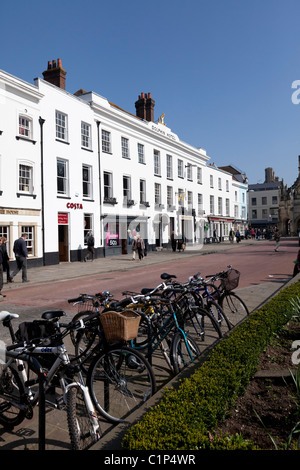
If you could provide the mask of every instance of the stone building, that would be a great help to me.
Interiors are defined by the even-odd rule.
[[[278,225],[280,232],[284,235],[298,235],[300,228],[300,156],[298,156],[298,174],[297,178],[292,186],[288,188],[287,185],[283,185],[280,192],[279,213],[279,221]]]
[[[278,215],[279,209],[280,191],[283,185],[283,181],[278,178],[274,173],[273,169],[269,167],[265,169],[265,183],[249,184],[248,189],[248,208],[249,214],[248,219],[250,228],[271,229],[278,225]]]

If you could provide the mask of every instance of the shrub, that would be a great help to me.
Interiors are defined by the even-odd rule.
[[[207,359],[190,377],[181,381],[178,389],[170,388],[166,389],[159,404],[146,413],[140,421],[127,430],[122,443],[122,448],[130,450],[156,450],[245,449],[249,450],[255,448],[251,442],[243,440],[242,436],[216,436],[214,430],[228,415],[234,404],[236,399],[244,393],[252,376],[256,371],[260,355],[270,341],[273,335],[289,321],[293,314],[290,301],[300,293],[300,284],[297,282],[284,289],[260,309],[254,312],[241,324],[237,327],[212,350]]]

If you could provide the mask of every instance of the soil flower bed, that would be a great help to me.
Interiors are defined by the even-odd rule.
[[[252,441],[260,450],[299,450],[300,424],[298,428],[298,433],[294,434],[291,443],[287,445],[290,433],[296,424],[300,422],[300,401],[292,375],[296,374],[297,367],[292,361],[293,350],[292,345],[294,341],[300,339],[300,323],[292,320],[272,339],[271,343],[261,356],[258,371],[251,381],[245,394],[237,400],[231,415],[219,429],[222,434],[226,433],[230,435],[241,434],[243,438]]]

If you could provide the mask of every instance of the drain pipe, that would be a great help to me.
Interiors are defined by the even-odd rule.
[[[100,121],[96,121],[97,127],[98,148],[98,159],[99,179],[99,193],[100,213],[100,234],[101,246],[103,243],[103,256],[106,257],[105,247],[105,243],[103,233],[103,224],[102,203],[102,196],[101,169],[101,161],[100,140],[100,126],[101,122]]]
[[[43,126],[45,122],[45,120],[40,117],[39,116],[40,131],[41,139],[40,143],[41,149],[41,207],[42,225],[41,230],[42,228],[42,254],[43,266],[45,266],[45,227],[44,229],[45,224],[44,219],[45,215],[44,214],[44,165],[43,144]]]

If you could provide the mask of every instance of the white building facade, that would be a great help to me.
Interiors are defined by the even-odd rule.
[[[210,164],[205,150],[191,146],[183,141],[165,125],[163,117],[154,123],[154,101],[150,94],[141,94],[135,104],[136,115],[130,114],[94,92],[79,91],[73,95],[65,90],[65,72],[59,59],[49,63],[43,79],[38,78],[30,85],[0,70],[0,99],[2,110],[0,119],[0,232],[9,239],[10,254],[13,241],[24,231],[29,233],[28,241],[30,262],[36,265],[82,260],[86,252],[86,235],[93,231],[97,257],[131,253],[131,238],[139,232],[146,242],[149,250],[155,250],[169,245],[172,232],[178,238],[183,236],[187,245],[196,246],[213,239],[215,233],[221,240],[228,239],[229,231],[237,222],[245,224],[247,218],[246,201],[247,185],[233,178],[231,173]]]

